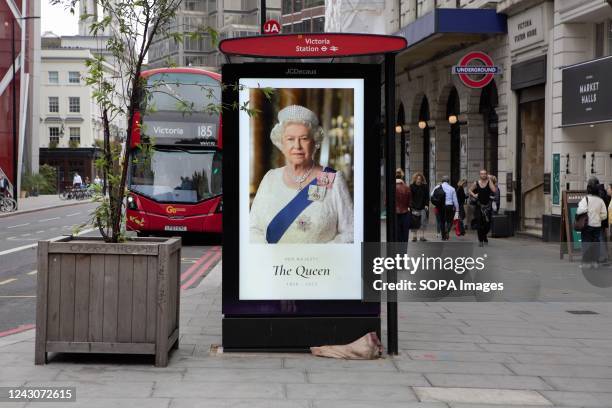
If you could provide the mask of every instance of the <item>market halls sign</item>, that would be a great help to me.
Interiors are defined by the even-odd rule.
[[[612,122],[612,75],[612,56],[580,64],[565,68],[562,73],[563,84],[562,89],[562,126],[570,126],[608,122]]]

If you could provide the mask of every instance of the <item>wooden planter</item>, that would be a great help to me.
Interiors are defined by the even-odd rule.
[[[167,366],[169,349],[178,347],[179,327],[181,238],[136,238],[120,244],[104,243],[101,238],[68,237],[53,241],[40,241],[38,245],[38,257],[35,364],[46,364],[47,352],[153,354],[156,366]]]

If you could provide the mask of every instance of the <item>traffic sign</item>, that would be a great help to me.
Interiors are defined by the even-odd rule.
[[[263,29],[263,33],[266,34],[279,34],[281,31],[281,26],[280,24],[277,20],[271,19],[264,23]]]

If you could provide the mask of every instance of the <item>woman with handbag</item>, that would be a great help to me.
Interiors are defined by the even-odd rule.
[[[429,190],[423,174],[419,172],[417,172],[413,175],[410,187],[412,195],[411,208],[411,228],[414,233],[412,241],[416,243],[419,230],[421,233],[420,241],[427,241],[425,237],[425,232],[428,221]]]
[[[582,261],[581,268],[588,268],[597,267],[599,256],[599,245],[602,221],[607,218],[607,209],[604,202],[599,196],[599,180],[594,177],[588,180],[587,187],[587,195],[578,203],[578,207],[576,212],[575,229],[581,231],[582,253]]]

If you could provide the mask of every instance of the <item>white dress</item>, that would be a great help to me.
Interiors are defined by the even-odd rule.
[[[337,172],[332,186],[327,188],[324,197],[321,201],[314,201],[299,214],[282,236],[277,243],[325,243],[329,242],[346,243],[353,243],[353,203],[345,180],[341,172]],[[288,187],[283,180],[283,168],[277,168],[267,172],[260,184],[250,210],[250,243],[267,243],[266,238],[267,227],[273,218],[298,194],[298,190]]]

